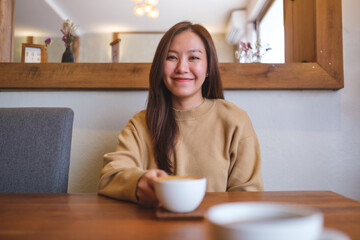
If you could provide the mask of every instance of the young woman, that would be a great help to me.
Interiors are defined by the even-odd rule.
[[[180,22],[167,31],[158,45],[150,71],[150,82],[147,109],[132,117],[119,135],[119,143],[115,152],[104,154],[104,164],[99,185],[99,193],[114,198],[133,201],[149,207],[156,206],[158,202],[154,193],[153,182],[154,178],[161,176],[173,175],[207,177],[207,191],[219,192],[232,191],[259,191],[263,190],[261,171],[260,149],[257,137],[247,113],[231,103],[224,100],[223,92],[216,51],[211,37],[207,30],[200,25],[187,22]]]

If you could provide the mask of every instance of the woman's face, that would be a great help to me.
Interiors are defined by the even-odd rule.
[[[205,46],[198,35],[190,31],[185,31],[175,36],[170,46],[164,66],[164,71],[163,80],[167,88],[172,94],[173,107],[177,109],[187,109],[195,107],[201,104],[203,100],[201,89],[207,74],[207,58]]]

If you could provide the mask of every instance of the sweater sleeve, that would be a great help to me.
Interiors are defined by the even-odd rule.
[[[263,191],[263,183],[261,173],[261,158],[259,142],[250,120],[246,114],[246,118],[243,121],[242,127],[237,128],[234,134],[233,139],[232,146],[230,152],[231,159],[228,178],[227,191]]]
[[[121,132],[118,137],[119,142],[115,152],[104,154],[104,166],[101,173],[98,189],[98,193],[103,195],[122,200],[127,200],[137,202],[136,195],[136,189],[137,183],[140,178],[145,172],[142,161],[143,150],[142,141],[132,121],[130,120]]]

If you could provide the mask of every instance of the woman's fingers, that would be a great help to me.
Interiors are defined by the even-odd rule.
[[[137,196],[141,205],[148,207],[154,207],[158,205],[158,200],[155,194],[154,187],[154,178],[168,176],[168,174],[162,170],[155,169],[147,171],[143,176],[142,176],[137,185]]]
[[[154,179],[158,177],[163,177],[168,176],[168,175],[165,171],[157,169],[153,169],[155,170],[150,170],[146,173],[150,174],[148,176],[147,175],[149,184],[153,189],[154,187]]]

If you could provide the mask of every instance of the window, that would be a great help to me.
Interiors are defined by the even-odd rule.
[[[260,40],[263,47],[269,46],[272,49],[264,55],[261,60],[262,63],[284,63],[285,61],[284,23],[283,4],[283,0],[274,0],[270,7],[261,20],[259,26],[258,31],[259,29],[258,35]]]

